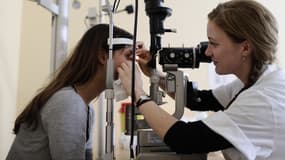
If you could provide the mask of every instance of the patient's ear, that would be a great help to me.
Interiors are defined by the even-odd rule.
[[[103,54],[102,52],[98,58],[100,63],[102,64],[106,64],[108,59],[108,55],[104,53]]]

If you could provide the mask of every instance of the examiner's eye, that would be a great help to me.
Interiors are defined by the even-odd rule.
[[[215,46],[219,45],[217,43],[209,41],[209,44],[215,47]]]

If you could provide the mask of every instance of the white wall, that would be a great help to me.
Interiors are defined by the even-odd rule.
[[[0,116],[0,159],[4,159],[13,138],[11,131],[16,112],[16,106],[18,106],[17,112],[18,114],[34,95],[37,90],[43,86],[47,81],[49,76],[50,62],[51,14],[43,8],[32,1],[4,0],[4,4],[1,2],[0,9],[1,28],[0,33]],[[165,19],[165,28],[176,28],[178,33],[166,33],[163,37],[163,46],[180,46],[191,47],[195,46],[201,41],[207,40],[206,33],[207,13],[219,3],[223,0],[210,0],[206,1],[188,0],[181,0],[177,1],[165,1],[164,5],[172,9],[172,16]],[[77,10],[70,9],[69,16],[69,51],[72,49],[86,29],[84,25],[84,18],[87,13],[87,8],[97,6],[98,1],[90,0],[81,0],[81,9]],[[280,49],[278,54],[279,60],[279,64],[285,68],[285,60],[284,53],[285,26],[284,17],[282,20],[280,15],[284,15],[284,11],[281,7],[281,0],[267,1],[269,0],[259,0],[263,3],[276,15],[280,25]],[[145,41],[146,45],[149,46],[149,19],[146,15],[145,10],[145,5],[143,0],[139,0],[139,9],[138,40]],[[191,80],[198,82],[200,88],[205,88],[209,87],[208,65],[203,65],[198,69],[193,70],[187,69]],[[115,24],[133,32],[133,14],[128,16],[125,12],[115,15]],[[118,139],[120,130],[119,126],[120,118],[117,113],[118,107],[115,110],[115,118],[114,118],[116,130],[116,145],[118,145]],[[122,8],[129,4],[134,3],[134,1],[128,0],[123,0],[118,8]],[[174,106],[174,101],[167,99],[167,106]],[[165,107],[172,113],[172,107]],[[146,84],[144,88],[148,89],[148,85]],[[186,114],[191,115],[188,111]],[[148,83],[147,79],[145,83]]]
[[[279,25],[279,42],[277,56],[278,60],[278,64],[283,68],[285,68],[285,20],[284,16],[285,12],[283,5],[282,6],[283,1],[281,0],[276,0],[272,1],[266,0],[257,0],[260,2],[264,5],[273,13],[277,20]]]
[[[19,58],[20,38],[21,20],[22,10],[22,1],[16,0],[2,0],[0,7],[0,27],[1,25],[0,34],[0,159],[5,159],[10,145],[14,137],[12,134],[13,123],[15,118],[16,112],[16,101],[18,85],[17,86],[18,78],[18,68]]]
[[[21,112],[22,110],[27,104],[31,98],[35,93],[46,81],[49,75],[50,69],[50,59],[51,25],[51,15],[48,11],[41,7],[35,2],[29,1],[23,1],[23,10],[22,15],[23,15],[21,31],[21,45],[19,67],[19,79],[18,83],[19,87],[18,92],[17,107],[18,105],[17,113]]]

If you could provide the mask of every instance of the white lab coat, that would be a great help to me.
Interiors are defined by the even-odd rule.
[[[222,111],[214,113],[207,118],[203,120],[205,124],[217,133],[221,135],[226,139],[233,144],[234,148],[227,149],[222,151],[226,159],[237,160],[278,160],[285,159],[285,78],[285,72],[274,65],[269,65],[267,69],[253,86],[242,92],[230,106],[230,107],[223,112]],[[243,86],[240,80],[236,80],[231,83],[213,90],[214,95],[223,106],[227,106],[227,105],[235,95]]]

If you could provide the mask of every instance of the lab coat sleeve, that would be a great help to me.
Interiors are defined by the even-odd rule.
[[[226,139],[233,144],[233,146],[243,155],[240,157],[247,157],[242,159],[254,160],[256,156],[256,150],[252,143],[250,141],[242,131],[235,123],[235,122],[230,119],[224,112],[217,112],[207,118],[208,119],[206,119],[202,121],[210,128],[216,132],[220,134]],[[236,157],[235,153],[231,153],[233,154],[231,155]]]
[[[212,92],[214,96],[223,107],[226,108],[228,104],[234,97],[243,87],[243,85],[241,81],[237,79],[229,83],[216,88],[212,90]]]
[[[266,88],[257,88],[253,87],[246,90],[240,94],[237,98],[225,112],[221,112],[215,113],[203,121],[208,127],[219,133],[234,145],[237,150],[238,150],[249,159],[255,159],[255,157],[264,158],[268,157],[272,152],[274,144],[273,143],[274,136],[272,132],[274,131],[275,123],[274,117],[272,109],[271,99],[266,94]]]

